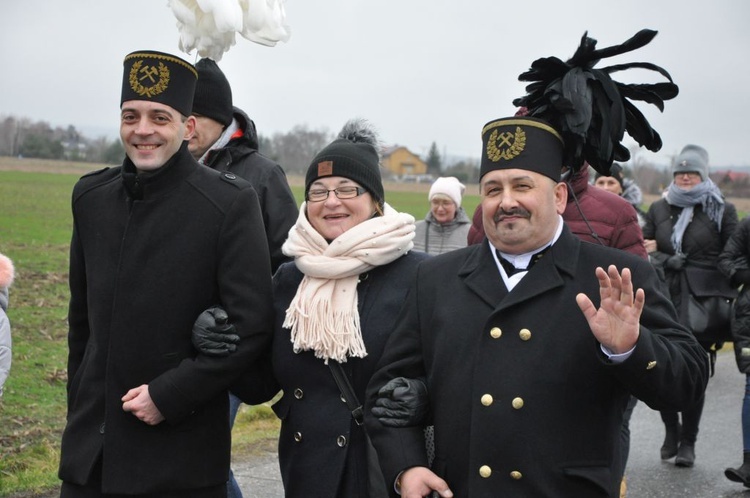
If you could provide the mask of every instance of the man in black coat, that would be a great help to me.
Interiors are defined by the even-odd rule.
[[[561,215],[566,206],[567,186],[559,180],[564,150],[561,136],[548,123],[534,118],[505,118],[488,123],[484,128],[480,184],[486,242],[423,261],[367,393],[366,424],[379,455],[385,477],[404,498],[424,497],[433,489],[445,497],[618,497],[621,477],[619,435],[624,407],[631,393],[654,408],[687,406],[701,398],[709,374],[706,354],[690,333],[676,322],[673,305],[658,291],[656,275],[648,261],[625,252],[581,241],[564,225]],[[429,393],[435,445],[434,463],[428,468],[422,426],[387,427],[371,414],[385,385],[397,378],[424,379]]]
[[[252,186],[232,173],[221,173],[198,165],[186,147],[195,128],[195,118],[190,116],[197,74],[194,67],[178,57],[158,52],[138,51],[125,56],[120,131],[127,156],[121,167],[102,170],[83,177],[74,187],[72,203],[74,226],[71,244],[67,423],[62,440],[60,471],[62,498],[125,495],[156,497],[225,497],[230,454],[227,386],[268,348],[271,328],[271,270],[258,198]],[[216,304],[224,306],[241,341],[231,358],[218,358],[197,354],[190,339],[193,322],[204,309]]]
[[[192,113],[196,120],[196,129],[188,147],[192,155],[200,163],[217,170],[231,172],[251,183],[258,194],[271,258],[271,268],[274,273],[279,265],[290,259],[282,254],[281,248],[297,218],[298,208],[281,166],[260,153],[255,124],[244,111],[233,106],[231,86],[223,73],[214,60],[203,58],[196,65],[199,77],[196,87]]]

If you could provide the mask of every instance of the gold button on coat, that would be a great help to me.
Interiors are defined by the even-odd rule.
[[[492,338],[496,339],[501,337],[502,333],[501,329],[497,327],[493,327],[490,331],[490,334]]]
[[[654,368],[657,364],[657,362],[655,361],[652,361],[648,362],[646,369],[649,370]]]
[[[486,394],[481,397],[481,402],[484,406],[488,406],[492,405],[493,401],[494,401],[492,395],[488,394]]]
[[[528,341],[531,337],[531,331],[525,328],[520,330],[519,335],[520,339],[524,341]]]
[[[337,445],[340,447],[345,447],[347,444],[347,440],[346,436],[342,435],[341,435],[337,437]]]
[[[523,477],[520,471],[513,471],[509,474],[512,479],[519,480]]]
[[[517,397],[512,400],[512,405],[514,409],[519,409],[523,407],[524,405],[524,401],[521,397]]]
[[[296,388],[294,391],[294,397],[297,399],[302,399],[304,395],[304,393],[302,389],[300,388]]]
[[[491,476],[492,472],[491,468],[486,465],[484,465],[480,467],[479,472],[480,476],[484,478],[488,478]]]
[[[295,432],[294,435],[294,440],[297,442],[301,442],[302,440],[302,433],[300,432]]]

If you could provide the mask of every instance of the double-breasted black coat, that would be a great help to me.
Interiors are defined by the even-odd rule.
[[[379,366],[367,390],[366,425],[380,456],[386,480],[392,484],[401,470],[426,463],[423,432],[420,427],[386,428],[369,414],[379,388],[394,377],[425,378],[430,395],[436,450],[433,471],[446,480],[456,497],[619,497],[619,442],[623,411],[631,393],[653,408],[683,408],[701,398],[708,376],[707,356],[691,334],[675,321],[675,311],[665,296],[657,291],[656,275],[647,260],[613,249],[581,241],[565,227],[559,239],[509,294],[505,287],[487,241],[422,262]],[[636,286],[645,289],[646,299],[638,342],[631,356],[621,364],[613,364],[604,356],[574,297],[582,291],[598,306],[600,293],[595,267],[612,265],[630,268]]]
[[[280,469],[286,498],[368,498],[366,447],[363,428],[355,423],[328,366],[311,351],[294,353],[290,339],[290,330],[282,327],[286,311],[303,277],[294,263],[285,263],[274,275],[275,330],[273,339],[272,368],[262,372],[250,370],[243,375],[242,381],[232,387],[232,392],[251,405],[268,400],[281,388],[284,394],[272,407],[282,422],[278,448]],[[368,355],[363,358],[350,358],[342,365],[360,402],[364,403],[365,391],[388,338],[395,326],[395,319],[406,295],[418,262],[427,257],[424,253],[413,251],[386,265],[377,267],[362,275],[357,288],[361,330]]]
[[[97,460],[101,458],[104,493],[137,494],[220,485],[228,479],[230,447],[227,386],[268,348],[271,335],[272,313],[270,262],[257,197],[250,184],[229,173],[220,173],[199,165],[183,146],[165,165],[154,173],[137,175],[133,164],[127,159],[121,168],[108,169],[85,176],[74,187],[72,202],[74,224],[70,257],[70,284],[67,424],[62,439],[60,479],[77,485],[86,483]],[[225,359],[197,355],[191,344],[192,324],[204,309],[222,303],[242,340],[236,353]],[[153,427],[122,410],[121,397],[130,389],[147,383],[154,403],[166,420]]]

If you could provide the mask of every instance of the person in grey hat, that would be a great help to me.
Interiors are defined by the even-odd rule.
[[[702,147],[690,144],[684,147],[672,165],[673,180],[667,188],[666,197],[656,201],[649,207],[643,228],[644,242],[652,262],[664,279],[681,322],[689,328],[687,306],[691,289],[687,281],[693,267],[716,269],[719,255],[734,232],[738,222],[738,217],[734,205],[726,201],[719,188],[709,177],[709,153]],[[693,467],[695,459],[695,448],[704,401],[702,396],[700,401],[690,408],[681,412],[662,411],[661,416],[665,426],[665,438],[660,450],[661,458],[665,460],[673,458],[677,467]],[[698,338],[704,349],[711,354],[713,361],[718,344]],[[716,270],[714,286],[724,281],[729,285],[726,277]]]

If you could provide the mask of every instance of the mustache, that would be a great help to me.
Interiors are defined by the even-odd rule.
[[[498,210],[493,216],[493,221],[496,223],[500,222],[503,218],[512,216],[517,217],[530,218],[530,212],[527,210],[519,207],[508,210],[502,209]]]

